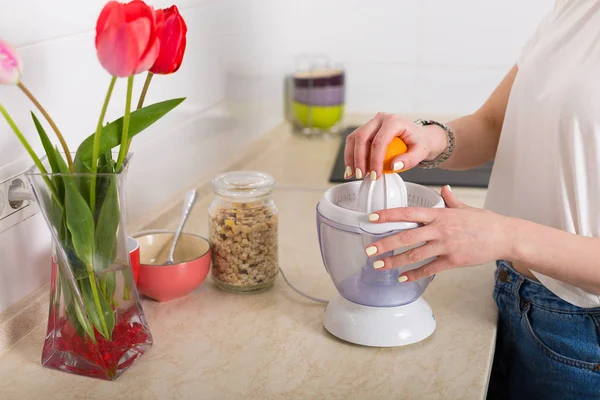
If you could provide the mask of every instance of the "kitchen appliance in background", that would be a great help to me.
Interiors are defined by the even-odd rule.
[[[436,325],[432,310],[422,296],[433,277],[429,277],[412,282],[405,282],[398,277],[403,273],[426,264],[429,260],[398,268],[380,269],[381,259],[410,250],[409,246],[370,257],[373,243],[393,234],[418,227],[417,223],[404,222],[396,223],[373,223],[368,220],[368,214],[379,209],[412,206],[441,208],[445,206],[442,197],[430,188],[412,183],[405,183],[397,173],[385,174],[374,182],[369,179],[344,183],[328,189],[317,206],[317,230],[323,262],[339,294],[336,298],[328,303],[324,318],[324,326],[332,334],[343,340],[360,345],[379,347],[391,347],[411,344],[426,339],[434,332]]]
[[[294,72],[286,77],[285,110],[287,120],[292,124],[295,133],[313,137],[326,138],[338,135],[342,129],[342,122],[344,114],[345,100],[345,70],[341,65],[332,63],[326,56],[299,56],[296,60],[296,66]]]

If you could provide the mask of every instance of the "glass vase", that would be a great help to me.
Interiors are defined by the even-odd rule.
[[[115,380],[152,346],[153,340],[142,308],[134,281],[127,246],[122,189],[127,170],[128,160],[120,173],[115,173],[115,163],[109,155],[100,159],[97,173],[92,173],[76,159],[73,173],[62,168],[60,173],[41,173],[37,167],[30,169],[26,174],[41,210],[51,232],[53,248],[49,316],[41,363],[45,367],[79,375],[108,380]],[[57,169],[51,162],[45,159],[46,171]]]

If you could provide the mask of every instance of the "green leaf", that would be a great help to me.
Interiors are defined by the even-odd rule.
[[[90,162],[90,160],[85,161],[80,158],[79,159],[76,154],[76,157],[74,161],[74,172],[78,174],[91,174],[92,170]]]
[[[61,240],[64,236],[62,234],[62,227],[65,221],[63,220],[64,211],[62,207],[54,197],[50,191],[44,190],[40,190],[38,193],[41,199],[38,205],[44,209],[50,223],[52,227],[56,229]]]
[[[134,285],[133,272],[131,268],[125,268],[121,270],[122,274],[123,278],[124,276],[123,296],[123,300],[127,301],[131,299],[132,286]]]
[[[110,150],[99,156],[98,171],[100,173],[115,173],[115,169],[116,163],[112,158],[112,153]]]
[[[115,322],[115,318],[114,313],[104,296],[99,296],[95,298],[92,286],[97,284],[91,279],[84,279],[80,281],[80,287],[88,317],[101,335],[110,341]],[[103,328],[102,318],[106,325],[106,329]],[[97,302],[100,306],[100,310],[97,306]]]
[[[64,277],[64,270],[69,267],[64,265],[61,257],[59,257],[57,262],[59,263],[58,279],[63,293],[63,297],[69,318],[77,332],[83,339],[85,331],[92,339],[95,343],[95,337],[92,325],[90,323],[81,309],[81,307],[75,296],[75,282],[69,279]]]
[[[81,338],[85,338],[85,334],[86,332],[85,330],[77,318],[77,315],[74,307],[73,304],[67,304],[65,312],[67,317],[71,322],[76,332]],[[93,331],[88,333],[89,334],[93,333]]]
[[[114,295],[116,291],[116,272],[107,272],[106,280],[105,297],[108,303],[111,304],[117,301],[115,300]]]
[[[68,229],[66,225],[66,215],[63,209],[62,212],[60,219],[59,231],[59,239],[64,243],[68,243],[66,242],[71,239],[68,236]]]
[[[31,111],[31,115],[39,135],[48,159],[50,165],[53,173],[60,173],[60,169],[59,169],[54,148],[47,134],[35,114]]]
[[[47,156],[51,169],[54,174],[61,173],[56,159],[56,155],[52,144],[47,134],[35,114],[31,111],[31,115]],[[53,182],[56,188],[61,201],[64,200],[64,189],[62,179],[57,176],[53,176]]]
[[[75,299],[69,283],[65,283],[61,273],[59,273],[59,279],[62,283],[61,288],[63,292],[63,298],[65,302],[67,315],[78,335],[83,338],[86,332],[90,337],[94,337],[93,329],[89,322],[79,308]]]
[[[96,226],[93,263],[95,272],[100,272],[111,266],[116,257],[116,248],[117,244],[116,239],[117,231],[120,221],[120,215],[117,186],[117,175],[105,175],[98,178],[101,184],[103,180],[108,180],[108,186],[103,199]]]
[[[113,178],[106,176],[98,176],[96,182],[96,206],[94,218],[97,223],[98,217],[106,195],[108,189],[112,179],[117,179],[116,176]],[[112,154],[110,151],[101,155],[98,160],[98,174],[114,174],[115,170],[116,162],[112,158]]]
[[[90,272],[92,269],[92,261],[94,242],[94,225],[93,216],[87,203],[78,190],[75,180],[68,167],[60,155],[57,147],[56,149],[57,159],[59,168],[62,174],[65,188],[65,203],[64,207],[66,215],[66,223],[72,237],[73,247],[78,258],[85,264]]]
[[[184,98],[178,98],[157,103],[147,106],[135,111],[130,114],[129,131],[129,137],[130,139],[150,126],[186,99]],[[105,126],[102,130],[99,149],[99,154],[102,154],[120,145],[121,137],[123,126],[123,116]],[[90,162],[93,156],[94,134],[92,134],[82,142],[77,151],[76,157],[83,161]]]
[[[85,265],[88,275],[85,279],[78,280],[87,314],[92,323],[103,336],[110,340],[114,326],[114,314],[104,297],[99,295],[93,268],[94,236],[95,238],[93,215],[87,203],[78,190],[77,185],[62,157],[58,161],[65,185],[65,210],[67,223],[77,260],[69,260],[74,265],[79,261]],[[60,154],[57,147],[55,153]]]
[[[85,162],[76,155],[75,159],[73,163],[74,171],[77,174],[75,178],[76,183],[79,191],[84,199],[88,202],[90,197],[89,193],[91,184],[91,166],[89,165],[89,161]]]

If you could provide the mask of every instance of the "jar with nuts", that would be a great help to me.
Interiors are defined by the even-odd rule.
[[[217,176],[212,181],[215,197],[209,209],[209,228],[212,251],[212,264],[211,275],[218,287],[225,290],[239,292],[259,291],[270,288],[274,283],[279,271],[278,254],[278,211],[270,195],[276,181],[270,176],[261,172],[245,171],[234,171]]]

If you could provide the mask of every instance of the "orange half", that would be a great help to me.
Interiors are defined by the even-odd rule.
[[[385,154],[383,166],[383,173],[386,174],[390,173],[401,172],[402,171],[393,171],[393,160],[400,155],[404,154],[408,151],[408,147],[404,141],[398,137],[394,137],[388,146]]]

